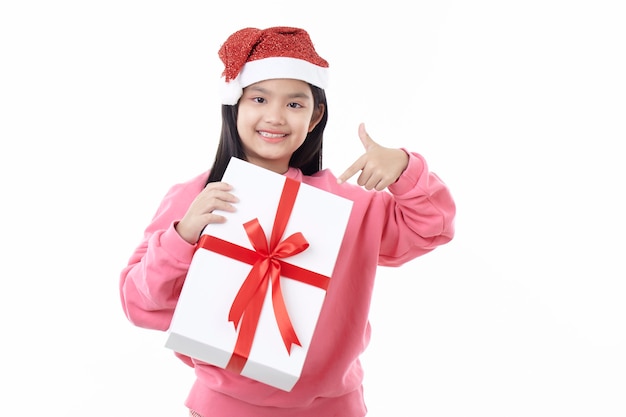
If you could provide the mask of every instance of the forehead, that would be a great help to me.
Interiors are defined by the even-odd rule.
[[[245,88],[244,91],[255,92],[266,94],[286,95],[292,97],[312,98],[312,92],[310,86],[307,82],[301,80],[281,78],[279,79],[272,79],[260,81]]]

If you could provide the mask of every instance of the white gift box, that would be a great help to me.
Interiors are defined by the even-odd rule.
[[[165,346],[175,351],[225,369],[230,369],[242,375],[289,392],[300,377],[326,293],[322,284],[315,284],[302,278],[328,283],[331,277],[352,207],[352,201],[294,180],[236,158],[232,158],[222,179],[234,187],[232,191],[239,199],[234,213],[220,212],[228,218],[225,223],[207,225],[200,242],[206,242],[195,252],[170,326]],[[294,234],[304,238],[309,245],[301,252],[272,261],[281,265],[279,283],[286,312],[300,345],[284,342],[275,310],[272,294],[273,286],[270,282],[266,293],[254,291],[260,313],[257,317],[252,310],[245,310],[238,327],[228,318],[233,302],[249,274],[265,278],[263,272],[256,275],[250,271],[272,264],[262,250],[255,249],[249,237],[250,225],[258,221],[265,235],[266,246],[278,221],[274,222],[279,208],[289,206],[290,194],[293,206],[290,213],[280,216],[286,223],[282,236],[278,236],[282,242]],[[241,331],[246,318],[257,325],[256,329]],[[250,347],[237,350],[240,355],[233,355],[236,346],[245,345],[244,339],[252,342]],[[248,255],[239,258],[232,253],[233,248]],[[229,362],[233,356],[238,367]],[[290,345],[290,353],[285,345]]]

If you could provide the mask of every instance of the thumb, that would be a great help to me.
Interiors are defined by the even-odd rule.
[[[366,131],[364,123],[359,124],[358,134],[360,139],[366,151],[371,147],[371,146],[376,144]]]

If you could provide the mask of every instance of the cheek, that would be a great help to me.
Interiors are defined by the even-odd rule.
[[[297,126],[298,130],[303,131],[306,135],[309,131],[311,126],[311,118],[312,117],[308,116],[307,117],[303,117],[301,118],[296,122],[298,127]]]
[[[249,117],[246,117],[246,113],[244,112],[239,112],[237,118],[236,125],[239,132],[250,127],[250,122]]]
[[[241,132],[243,124],[242,119],[239,115],[237,118],[236,125],[236,127],[238,132]]]

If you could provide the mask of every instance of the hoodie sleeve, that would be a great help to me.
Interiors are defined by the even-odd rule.
[[[398,266],[416,257],[431,251],[441,245],[448,243],[454,237],[454,220],[456,212],[456,206],[449,189],[443,181],[434,173],[429,171],[426,160],[419,154],[406,151],[409,156],[409,164],[403,173],[396,182],[388,187],[389,193],[380,193],[384,201],[386,217],[385,225],[382,231],[381,244],[379,255],[379,264],[385,266]]]
[[[201,189],[200,184],[188,183],[173,186],[163,199],[152,220],[145,230],[142,241],[133,253],[121,273],[119,286],[122,305],[127,318],[134,324],[140,327],[158,330],[168,330],[172,317],[195,247],[180,237],[174,227],[178,220],[182,218],[190,204]]]

